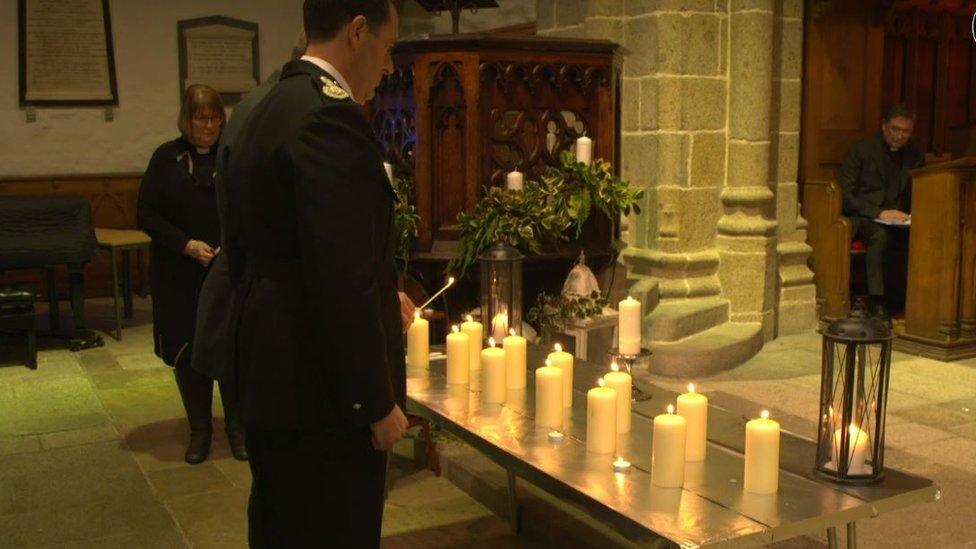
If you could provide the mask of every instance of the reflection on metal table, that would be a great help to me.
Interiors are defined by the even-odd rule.
[[[636,545],[670,547],[758,546],[798,536],[827,530],[831,547],[836,545],[836,526],[847,525],[849,548],[856,543],[855,521],[916,504],[939,499],[939,488],[928,479],[887,468],[882,482],[868,486],[837,485],[817,478],[814,473],[815,442],[786,432],[782,433],[779,494],[753,495],[742,491],[745,419],[718,407],[710,406],[708,421],[709,448],[705,463],[687,463],[684,488],[669,489],[652,486],[650,471],[653,416],[675,401],[676,394],[645,383],[641,385],[651,399],[634,404],[631,433],[618,435],[616,454],[633,463],[630,473],[615,473],[612,466],[615,456],[587,453],[585,442],[586,426],[586,392],[608,368],[577,360],[574,370],[574,405],[565,411],[562,443],[549,442],[547,429],[534,425],[534,368],[543,364],[547,349],[530,345],[528,388],[508,391],[505,405],[485,404],[479,398],[478,376],[472,376],[472,386],[447,386],[444,360],[434,360],[426,371],[408,371],[408,407],[410,412],[426,417],[486,455],[508,471],[512,526],[518,530],[518,509],[514,491],[517,476],[557,496],[584,506],[593,516],[611,524]]]

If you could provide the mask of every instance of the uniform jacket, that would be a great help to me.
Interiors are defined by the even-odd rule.
[[[396,402],[402,405],[405,397],[405,367],[394,259],[395,241],[392,214],[395,195],[384,172],[380,147],[359,105],[337,93],[338,85],[327,73],[308,61],[296,60],[285,65],[279,82],[252,112],[231,150],[227,173],[229,180],[226,244],[231,277],[236,289],[236,382],[245,422],[253,426],[288,429],[360,430],[386,416]]]
[[[152,238],[150,249],[150,281],[153,298],[154,347],[156,354],[171,366],[183,361],[189,364],[199,292],[207,269],[182,252],[190,239],[204,241],[214,248],[219,244],[219,227],[213,186],[202,186],[197,184],[191,174],[190,143],[181,137],[162,145],[155,151],[146,170],[140,186],[137,205],[138,226]]]
[[[885,201],[888,185],[897,185],[900,199],[899,210],[909,213],[911,206],[911,181],[910,170],[922,166],[924,162],[924,156],[920,149],[910,142],[904,146],[903,167],[898,173],[888,167],[891,163],[886,150],[887,145],[880,133],[854,144],[845,157],[838,172],[838,181],[843,190],[843,215],[877,218]]]
[[[230,366],[233,348],[233,340],[230,331],[232,290],[226,254],[221,253],[214,258],[202,286],[197,308],[196,325],[191,365],[196,370],[213,378],[222,379]],[[226,187],[229,183],[223,174],[232,144],[251,111],[270,91],[280,78],[280,72],[276,71],[266,81],[250,92],[234,107],[232,115],[221,136],[221,141],[217,156],[217,175],[215,183],[215,193],[222,234],[224,234],[224,219],[226,215]]]

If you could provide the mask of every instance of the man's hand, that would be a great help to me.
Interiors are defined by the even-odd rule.
[[[399,295],[402,329],[405,333],[413,323],[414,315],[416,309],[416,305],[412,301],[409,296],[402,292],[398,292]]]
[[[194,240],[189,240],[184,249],[184,254],[193,258],[199,262],[202,266],[207,267],[215,256],[217,252],[205,242]]]
[[[904,223],[910,221],[910,216],[907,214],[898,210],[883,210],[879,215],[879,219],[890,222],[900,223]]]
[[[401,410],[396,404],[389,414],[378,422],[371,424],[372,438],[372,443],[375,449],[382,451],[389,451],[394,445],[398,441],[405,436],[406,430],[408,423],[407,418]]]

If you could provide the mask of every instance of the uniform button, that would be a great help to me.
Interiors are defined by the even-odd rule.
[[[353,409],[356,410],[358,410],[362,408],[362,405],[359,403],[354,403],[353,405]]]

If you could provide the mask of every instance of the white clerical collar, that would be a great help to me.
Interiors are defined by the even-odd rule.
[[[330,63],[320,58],[308,55],[304,55],[300,59],[314,64],[332,76],[343,90],[347,92],[351,97],[355,98],[355,97],[349,85],[340,72]]]

